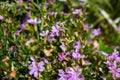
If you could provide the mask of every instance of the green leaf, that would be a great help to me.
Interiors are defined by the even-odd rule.
[[[104,51],[105,49],[105,45],[103,41],[101,41],[103,40],[99,38],[99,49],[100,51]]]

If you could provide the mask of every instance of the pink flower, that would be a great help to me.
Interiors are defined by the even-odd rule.
[[[0,15],[0,20],[3,20],[4,18],[4,17]]]

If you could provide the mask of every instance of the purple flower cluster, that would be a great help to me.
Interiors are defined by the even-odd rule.
[[[115,60],[116,62],[120,62],[120,58],[119,53],[118,51],[114,51],[111,55],[108,56],[108,60]]]
[[[38,63],[36,62],[33,56],[30,57],[30,58],[32,62],[31,63],[29,67],[29,71],[30,69],[29,74],[35,76],[33,77],[38,78],[39,72],[43,72],[45,68],[44,69],[44,65],[45,65],[43,61],[42,61]]]
[[[80,48],[81,48],[81,44],[80,41],[78,41],[74,43],[73,46],[73,50],[71,51],[72,53],[72,57],[75,59],[85,58],[85,55],[81,55],[79,52]]]
[[[57,36],[61,36],[63,34],[61,32],[67,29],[65,28],[59,28],[61,27],[57,24],[54,26],[52,26],[52,29],[49,36],[49,40],[48,40],[50,43],[55,40],[53,39]]]
[[[76,67],[74,70],[72,67],[67,67],[65,70],[65,72],[63,69],[59,69],[58,71],[58,75],[61,76],[56,80],[85,80],[84,77],[79,77],[81,74],[82,72],[78,69],[81,67],[77,66]]]
[[[114,51],[112,54],[107,56],[107,61],[105,63],[108,67],[109,68],[109,72],[112,73],[112,77],[115,78],[120,78],[120,68],[117,67],[117,65],[120,61],[120,56],[118,51]]]
[[[71,13],[76,14],[80,14],[82,11],[82,9],[76,9]]]
[[[52,43],[55,39],[56,36],[61,36],[63,34],[61,32],[67,29],[62,27],[60,27],[57,23],[54,27],[53,25],[52,28],[49,32],[48,30],[44,31],[41,33],[40,32],[40,36],[44,37],[48,35],[49,35],[48,38],[49,36],[48,42]]]

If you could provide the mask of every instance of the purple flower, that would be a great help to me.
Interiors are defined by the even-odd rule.
[[[50,5],[49,1],[48,3],[47,1],[45,5],[46,7],[47,9]]]
[[[96,36],[100,35],[101,33],[101,29],[99,28],[95,29],[92,31],[92,33],[95,37]]]
[[[80,53],[73,50],[71,51],[72,53],[72,57],[75,59],[85,58],[85,55],[81,55]]]
[[[120,32],[120,26],[115,29],[117,32]]]
[[[42,22],[42,20],[37,20],[37,18],[33,18],[35,19],[29,19],[28,18],[27,23],[34,24],[38,24]]]
[[[113,74],[111,75],[114,77],[120,78],[120,68],[117,68],[117,66],[111,66],[113,67],[109,67],[109,72]],[[115,63],[115,65],[116,65],[116,64]]]
[[[69,53],[65,53],[61,52],[63,53],[59,54],[59,58],[58,59],[59,61],[63,61],[66,57],[68,54]]]
[[[72,57],[75,59],[80,59],[80,57],[81,57],[79,53],[73,50],[72,51]]]
[[[62,35],[61,32],[67,29],[62,27],[61,29],[57,23],[55,26],[52,26],[52,30],[50,32],[48,42],[50,42],[50,43],[54,41],[56,36],[61,36]]]
[[[112,73],[113,78],[120,78],[120,67],[119,69],[117,65],[118,63],[119,61],[120,63],[120,59],[119,52],[115,50],[113,53],[107,56],[107,61],[105,63],[108,67],[110,73]]]
[[[18,0],[18,3],[19,5],[22,4],[23,0]]]
[[[79,70],[80,67],[78,67],[77,66],[74,70],[72,67],[67,67],[65,70],[65,71],[61,69],[59,69],[58,74],[60,77],[59,76],[58,80],[84,80],[84,77],[78,77],[81,75],[81,71],[79,71]],[[77,70],[76,68],[78,68]]]
[[[81,77],[80,80],[85,80],[85,78],[83,77]]]
[[[61,76],[65,75],[65,73],[63,69],[59,69],[58,72],[59,72],[58,75]]]
[[[25,15],[25,19],[23,20],[23,24],[26,24],[28,19],[30,19],[30,13],[26,14]]]
[[[66,47],[63,41],[61,46],[60,44],[60,48],[65,52],[66,51]]]
[[[52,32],[51,31],[49,36],[52,38],[54,38],[56,36],[55,33]]]
[[[63,27],[59,29],[59,31],[63,31],[68,29]],[[60,23],[63,24],[65,23]]]
[[[85,25],[83,26],[84,30],[88,30],[90,27],[87,25]]]
[[[38,74],[38,70],[36,62],[32,62],[29,68],[30,71],[29,72],[30,75],[34,75],[35,78],[37,78],[39,73]]]
[[[112,54],[107,57],[109,61],[110,60],[115,60],[116,62],[120,62],[120,58],[119,53],[118,51],[114,51]]]
[[[81,45],[80,41],[76,41],[78,42],[75,41],[75,42],[73,45],[74,50],[70,51],[72,52],[72,56],[74,59],[78,59],[86,57],[84,56],[86,55],[81,55],[79,52],[80,47],[81,49]]]
[[[65,28],[61,28],[57,25],[53,26],[52,25],[52,29],[50,33],[50,37],[52,37],[52,38],[56,36],[60,36],[60,32],[65,30]]]
[[[81,46],[81,45],[80,41],[78,41],[73,44],[73,48],[77,51],[79,51],[79,50]]]
[[[20,27],[22,30],[26,28],[26,24],[21,24]]]
[[[14,33],[17,37],[19,35],[22,30],[22,29],[18,30]]]
[[[12,52],[14,48],[14,46],[12,46],[8,49]]]
[[[4,17],[0,15],[0,20],[3,20],[4,18]]]
[[[57,25],[53,26],[51,32],[53,33],[57,36],[59,36],[59,27],[60,26]]]
[[[56,80],[67,80],[67,78],[66,74],[63,69],[59,69],[58,71],[58,75],[61,77]]]
[[[68,79],[66,80],[82,80],[82,78],[79,78],[79,74],[80,73],[76,72],[73,74],[68,74]],[[84,80],[84,79],[83,78],[83,80]]]
[[[82,11],[82,9],[76,9],[71,13],[76,14],[80,14]]]
[[[79,70],[80,67],[78,66],[77,65],[75,69],[74,69],[71,67],[66,68],[65,72],[66,70],[68,80],[82,80],[83,79],[84,80],[82,76],[82,78],[79,78],[79,74],[80,76],[82,72],[80,71]]]
[[[51,38],[47,41],[51,43],[56,39],[52,38]]]
[[[47,31],[42,31],[42,33],[40,33],[40,36],[44,36],[43,37],[48,35],[49,34],[49,30],[45,30]]]
[[[112,66],[114,64],[109,61],[107,61],[104,63],[108,66]]]
[[[40,72],[43,72],[45,68],[44,69],[44,65],[45,65],[43,61],[42,61],[38,63],[38,67]]]
[[[45,68],[44,67],[44,62],[42,61],[38,63],[36,62],[33,56],[30,57],[30,58],[32,62],[31,63],[29,67],[29,71],[30,69],[29,74],[35,76],[33,77],[38,78],[39,72],[43,72]]]
[[[66,73],[70,74],[74,74],[75,71],[74,70],[72,67],[67,67],[65,71]]]

